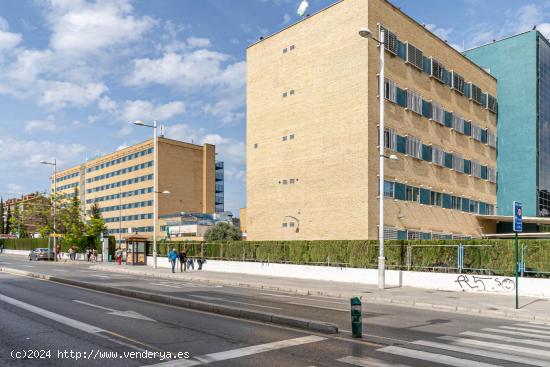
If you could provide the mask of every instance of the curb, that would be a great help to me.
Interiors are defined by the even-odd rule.
[[[480,308],[428,303],[414,300],[410,301],[392,298],[370,296],[366,296],[366,302],[385,305],[389,304],[397,306],[410,307],[420,309],[447,312],[453,312],[466,315],[484,316],[502,319],[530,321],[539,321],[550,322],[550,316],[543,316],[503,310],[485,310]],[[323,291],[281,287],[221,280],[206,280],[202,278],[173,276],[172,274],[158,273],[147,271],[138,271],[131,269],[117,269],[101,265],[96,265],[89,268],[91,269],[116,273],[123,273],[162,279],[173,279],[197,282],[216,285],[221,285],[264,290],[278,291],[303,295],[325,296],[339,298],[347,297],[348,295],[340,293],[336,293]]]
[[[0,267],[0,271],[13,274],[27,276],[50,281],[109,293],[143,300],[206,312],[250,320],[264,322],[328,334],[334,334],[338,333],[338,325],[325,322],[294,317],[269,313],[253,310],[222,305],[200,301],[186,299],[153,293],[123,289],[108,286],[101,284],[97,284],[53,276]]]

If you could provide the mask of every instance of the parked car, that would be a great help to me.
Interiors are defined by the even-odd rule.
[[[55,258],[55,255],[53,251],[51,251],[47,248],[34,248],[29,254],[29,259],[30,261],[35,260],[52,260],[52,262]]]

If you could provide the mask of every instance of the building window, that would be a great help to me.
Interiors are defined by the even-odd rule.
[[[291,50],[291,51],[295,49],[295,45],[290,45],[289,49]]]
[[[455,171],[459,172],[464,173],[464,161],[463,157],[456,154],[453,154],[452,159],[452,167]]]
[[[288,228],[286,227],[288,226],[286,222],[284,223],[282,223],[282,227],[284,228]]]
[[[284,48],[283,51],[283,53],[287,53],[288,49],[286,48]]]
[[[472,161],[471,162],[471,172],[472,176],[479,178],[481,178],[481,166],[479,163]]]
[[[422,62],[423,58],[423,53],[422,51],[411,44],[407,42],[407,46],[406,48],[407,52],[406,57],[406,62],[409,63],[414,66],[420,70],[422,70],[423,64]]]
[[[398,43],[397,36],[382,25],[378,24],[379,32],[379,39],[381,39],[381,31],[384,30],[384,41],[383,39],[385,49],[391,53],[395,55],[397,55],[398,51]]]
[[[283,92],[282,95],[283,98],[287,97],[287,92]]]
[[[289,227],[292,228],[296,225],[295,224],[294,222],[289,222]]]
[[[254,145],[255,150],[257,147],[258,149],[258,145],[256,142]]]
[[[430,205],[438,206],[442,206],[442,194],[438,192],[431,191],[430,194]]]
[[[444,151],[440,148],[436,146],[432,146],[432,163],[433,163],[440,166],[444,166],[444,161],[445,155]]]
[[[481,141],[482,131],[481,127],[472,123],[471,126],[471,134],[472,138],[478,141]]]
[[[418,159],[421,159],[422,155],[422,145],[419,139],[412,136],[407,136],[406,153],[408,155],[412,157],[414,157]]]
[[[394,129],[386,129],[384,135],[384,147],[395,151],[396,149],[397,140],[397,136]]]
[[[452,88],[462,94],[464,94],[465,85],[464,78],[456,72],[452,71]]]
[[[442,83],[446,82],[445,81],[445,73],[446,71],[444,67],[440,62],[433,58],[431,58],[431,72],[432,70],[431,76]]]
[[[490,182],[495,183],[496,183],[497,179],[497,176],[496,169],[491,167],[488,167],[487,170],[487,178]]]
[[[406,200],[408,201],[419,202],[420,196],[419,192],[419,188],[410,186],[407,186],[406,189]]]
[[[452,127],[454,130],[463,134],[464,132],[464,122],[465,122],[463,118],[455,114],[453,114],[452,117]]]
[[[497,141],[496,134],[492,133],[491,131],[487,129],[487,144],[492,147],[495,148],[497,147]]]
[[[294,90],[290,90],[289,93],[289,95],[294,95],[295,91]]]
[[[407,108],[413,111],[418,114],[422,115],[422,100],[421,96],[417,93],[413,91],[409,90],[407,90]]]
[[[294,138],[294,134],[290,134],[289,137],[290,140],[293,140]]]
[[[395,103],[397,102],[397,87],[395,82],[391,80],[387,79],[385,80],[384,91],[384,98],[388,100]]]
[[[384,238],[390,240],[397,240],[398,238],[398,232],[399,232],[396,228],[390,227],[384,227]]]
[[[408,232],[407,230],[407,239],[410,240],[417,240],[421,239],[421,237],[422,233],[419,231],[413,231],[409,230]]]
[[[482,90],[477,86],[475,84],[471,83],[471,98],[472,100],[480,105],[484,105],[483,96]]]
[[[432,120],[433,120],[441,124],[444,124],[445,120],[445,111],[441,106],[436,103],[433,102],[431,103],[432,107]]]
[[[285,185],[289,182],[285,179],[283,181],[282,179],[282,184]]]
[[[282,139],[282,141],[287,141],[287,136],[283,136]]]
[[[292,184],[296,183],[295,182],[295,179],[289,179],[289,183]]]
[[[489,110],[495,113],[497,112],[497,107],[496,98],[493,96],[487,93],[487,101],[486,105]]]
[[[460,197],[452,196],[451,199],[451,209],[460,210],[461,210],[462,206],[462,198]]]
[[[395,183],[390,181],[385,181],[384,184],[384,197],[388,197],[393,198],[395,197]]]
[[[474,213],[479,213],[479,203],[478,201],[470,200],[469,205],[469,212]]]

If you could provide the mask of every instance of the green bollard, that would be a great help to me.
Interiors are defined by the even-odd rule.
[[[350,299],[351,309],[352,336],[354,338],[362,338],[362,320],[361,301],[359,297],[354,297]]]

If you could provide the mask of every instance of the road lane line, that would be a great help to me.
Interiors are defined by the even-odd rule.
[[[29,265],[23,265],[21,266],[33,268],[35,266]]]
[[[109,278],[109,276],[99,275],[95,275],[93,274],[88,276],[96,277],[105,278]]]
[[[441,343],[420,340],[411,343],[414,344],[434,348],[457,352],[464,354],[470,354],[494,359],[498,359],[525,364],[543,367],[548,367],[549,363],[547,360],[540,360],[527,357],[508,354],[500,352],[495,352],[484,350]]]
[[[550,358],[550,351],[547,351],[539,349],[529,348],[508,344],[502,344],[490,342],[475,340],[476,339],[461,338],[449,336],[439,337],[442,339],[451,341],[455,344],[469,346],[473,346],[485,348],[490,348],[507,351],[508,352],[522,353],[526,354],[530,356],[537,355],[548,358]],[[507,341],[506,339],[501,341]],[[531,342],[526,344],[532,344]]]
[[[525,344],[535,345],[550,348],[550,343],[537,340],[529,339],[523,339],[498,335],[488,334],[476,332],[464,332],[460,334],[463,335],[476,337],[501,341],[505,342]]]
[[[503,367],[498,365],[490,364],[477,361],[460,358],[434,353],[394,346],[391,346],[376,350],[378,351],[391,354],[406,357],[428,361],[456,367],[469,367],[473,366],[480,367]]]
[[[308,307],[316,308],[321,309],[336,311],[343,312],[350,312],[350,310],[348,309],[341,309],[330,307],[320,306],[302,303],[296,302],[286,302],[286,304],[303,306]]]
[[[61,269],[51,269],[54,271],[63,272],[67,272],[67,270]]]
[[[339,301],[341,302],[335,301],[330,301],[321,299],[317,299],[305,297],[300,297],[289,295],[274,294],[268,293],[260,293],[258,294],[276,297],[285,298],[291,298],[305,300],[322,302],[327,303],[331,303],[341,305],[347,305],[348,303],[344,301]]]
[[[281,310],[281,308],[256,304],[243,302],[235,301],[222,298],[206,296],[203,296],[190,294],[190,296],[199,298],[207,300],[215,300],[219,301],[232,303],[246,305],[258,307]]]
[[[327,340],[327,338],[314,335],[285,340],[235,349],[222,352],[208,354],[196,357],[192,360],[177,360],[165,362],[153,365],[157,367],[187,367],[223,361],[257,354],[281,349],[296,346]]]
[[[169,285],[158,283],[150,283],[150,285],[155,285],[167,287],[172,288],[182,289],[184,287],[175,285]]]
[[[550,335],[550,330],[546,331],[547,330],[538,330],[526,328],[519,327],[505,326],[501,326],[500,328],[502,329],[513,330],[522,332],[535,333],[535,335],[537,334]]]
[[[337,359],[337,361],[361,367],[408,367],[410,366],[399,364],[391,364],[377,359],[366,357],[361,358],[353,356],[348,356],[343,358]]]

